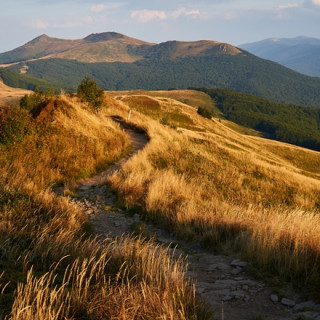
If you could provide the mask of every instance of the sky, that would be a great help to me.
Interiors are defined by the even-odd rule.
[[[268,38],[289,38],[299,36],[304,36],[320,38],[320,0],[270,0],[266,1],[254,0],[129,0],[114,1],[94,0],[0,0],[1,9],[0,14],[0,53],[8,51],[24,44],[42,34],[46,34],[52,37],[67,39],[80,39],[90,34],[111,31],[117,32],[146,41],[157,43],[173,40],[189,41],[198,40],[214,40],[237,45],[262,40]]]

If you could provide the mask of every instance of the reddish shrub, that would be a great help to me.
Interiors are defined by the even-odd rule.
[[[20,141],[22,140],[30,124],[31,117],[28,111],[17,107],[0,106],[0,143],[5,145]]]

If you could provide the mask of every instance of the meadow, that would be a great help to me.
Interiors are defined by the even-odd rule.
[[[25,320],[81,319],[208,319],[196,297],[193,285],[185,275],[185,263],[182,259],[174,260],[168,249],[146,240],[128,237],[100,240],[96,239],[86,215],[67,196],[58,197],[51,191],[62,185],[69,187],[74,186],[76,181],[102,171],[122,157],[130,150],[128,139],[119,126],[108,117],[111,106],[117,104],[107,97],[101,110],[97,112],[79,98],[70,96],[57,96],[37,92],[24,101],[33,106],[30,110],[17,107],[11,111],[3,107],[1,115],[3,140],[0,146],[0,236],[1,272],[0,318]],[[26,121],[19,121],[17,109]]]
[[[182,258],[174,259],[171,251],[153,241],[135,237],[97,240],[85,213],[70,200],[77,192],[76,181],[103,171],[130,151],[129,139],[110,116],[119,116],[126,120],[131,109],[130,126],[146,132],[151,141],[109,178],[108,184],[119,196],[119,205],[138,213],[145,219],[161,226],[189,242],[199,243],[210,251],[226,253],[239,252],[244,259],[250,262],[251,271],[269,281],[292,284],[310,298],[319,299],[320,232],[320,156],[318,152],[279,142],[261,138],[257,132],[216,117],[207,120],[196,112],[200,105],[217,111],[208,96],[200,91],[157,91],[105,92],[103,106],[97,112],[78,96],[36,93],[25,101],[24,108],[1,109],[2,128],[10,128],[6,137],[1,132],[0,159],[0,197],[1,311],[0,318],[17,319],[210,319],[211,315],[196,295],[194,285],[186,275],[186,264]],[[66,187],[64,196],[56,196],[53,190],[61,186]],[[17,122],[8,122],[8,113]]]
[[[142,212],[151,220],[169,229],[176,234],[190,241],[198,241],[204,246],[212,250],[233,250],[241,252],[242,257],[248,260],[257,273],[269,279],[274,278],[292,284],[309,296],[318,298],[320,282],[319,274],[320,244],[319,232],[320,186],[320,156],[317,152],[255,136],[241,134],[241,126],[237,126],[237,132],[230,128],[230,122],[215,118],[208,120],[198,115],[196,109],[182,103],[183,93],[178,101],[162,94],[156,98],[156,92],[149,94],[139,92],[111,92],[122,105],[122,110],[118,107],[112,110],[125,118],[129,106],[132,110],[131,121],[145,130],[152,140],[141,153],[127,162],[121,172],[117,172],[111,179],[112,186],[118,193],[126,206]],[[164,123],[163,118],[169,119]]]

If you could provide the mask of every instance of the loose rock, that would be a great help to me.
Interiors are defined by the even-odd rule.
[[[294,307],[296,304],[294,301],[286,298],[282,298],[281,301],[282,304],[289,307]]]
[[[307,302],[303,302],[295,305],[293,309],[295,311],[302,311],[306,308],[310,308],[316,306],[315,302],[311,301],[305,301]]]
[[[231,266],[244,268],[245,267],[248,265],[248,262],[245,262],[238,259],[235,260],[234,259],[231,263]]]

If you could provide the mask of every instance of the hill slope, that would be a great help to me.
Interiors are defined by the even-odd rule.
[[[320,151],[320,110],[308,107],[302,107],[291,105],[275,103],[255,96],[224,89],[201,89],[214,99],[216,105],[226,118],[239,124],[262,132],[269,138],[301,146],[315,150]]]
[[[282,38],[278,39],[276,38],[268,39],[257,42],[240,45],[239,47],[252,53],[262,58],[271,60],[279,63],[298,72],[300,72],[307,75],[320,77],[320,39],[304,37],[288,38]]]
[[[86,74],[96,79],[99,85],[108,90],[146,89],[151,90],[173,88],[184,89],[190,87],[220,87],[257,95],[275,101],[315,107],[320,107],[318,98],[320,94],[320,79],[305,76],[267,60],[263,60],[252,55],[242,53],[235,55],[216,55],[205,57],[192,57],[172,59],[158,59],[154,58],[146,59],[132,63],[82,63],[74,61],[61,59],[51,59],[35,61],[26,63],[28,67],[28,75],[55,84],[60,83],[62,88],[74,91],[79,83]],[[13,71],[18,72],[24,64],[9,67]]]
[[[20,98],[26,94],[32,93],[31,92],[31,91],[23,89],[15,88],[10,87],[6,85],[0,80],[0,105],[9,105],[17,103]]]
[[[162,224],[177,234],[190,240],[197,241],[208,248],[216,250],[225,243],[230,247],[231,242],[258,270],[260,276],[263,270],[276,275],[289,282],[299,284],[307,295],[319,295],[320,279],[318,271],[320,251],[319,243],[319,227],[320,179],[319,153],[298,147],[258,137],[245,136],[230,129],[215,119],[209,120],[199,116],[195,109],[169,98],[163,98],[163,90],[160,95],[137,92],[132,94],[125,92],[116,93],[116,102],[123,104],[121,115],[126,117],[129,106],[132,110],[131,122],[146,129],[151,140],[147,147],[136,157],[127,162],[126,166],[112,177],[111,182],[127,206],[132,208],[141,207],[137,212],[144,212],[147,218]]]
[[[12,145],[0,145],[0,201],[2,269],[0,304],[0,317],[14,319],[44,319],[48,313],[54,318],[95,319],[117,318],[128,319],[136,318],[154,319],[161,315],[165,319],[189,319],[208,320],[208,316],[195,299],[195,294],[179,258],[175,263],[158,244],[137,238],[111,238],[108,232],[102,241],[90,236],[91,227],[85,214],[90,214],[86,203],[91,202],[95,210],[111,210],[114,218],[124,212],[136,215],[142,238],[144,223],[157,222],[181,237],[191,241],[195,259],[203,264],[205,280],[211,288],[213,284],[225,295],[217,269],[223,268],[225,263],[218,264],[197,253],[198,242],[216,255],[219,250],[232,256],[231,248],[241,252],[242,258],[250,262],[249,269],[258,270],[259,275],[277,276],[283,281],[296,284],[309,296],[319,296],[320,226],[319,210],[320,206],[320,153],[275,141],[239,134],[215,119],[209,120],[198,115],[195,107],[199,101],[212,107],[212,103],[204,93],[178,91],[162,92],[113,92],[114,98],[105,93],[105,107],[97,114],[77,96],[42,97],[30,114],[28,109],[14,109],[11,115],[22,114],[26,116],[24,135]],[[102,192],[93,195],[86,201],[80,201],[83,192],[74,181],[102,169],[126,152],[128,144],[125,134],[112,119],[127,117],[129,106],[133,109],[129,125],[147,132],[150,142],[111,176]],[[244,304],[249,312],[241,317],[236,313],[229,319],[247,319],[253,316],[250,308],[256,307],[253,300],[261,298],[261,288],[251,282],[245,290],[239,281],[243,275],[241,267],[235,279],[225,278],[234,298],[224,301],[225,311]],[[121,207],[107,208],[105,201],[116,190],[122,202]],[[68,187],[64,196],[58,197],[47,188],[59,182]],[[199,284],[198,289],[221,309],[221,299]],[[279,319],[279,303],[270,303],[268,294],[266,298],[274,312],[272,319]],[[245,302],[243,290],[252,291],[249,301]],[[296,318],[301,315],[286,310],[286,315]],[[78,197],[79,207],[73,200]]]
[[[82,39],[74,40],[57,39],[44,34],[36,38],[24,45],[16,49],[0,54],[0,63],[4,64],[42,58],[61,58],[81,61],[84,62],[111,62],[115,61],[132,62],[140,59],[143,57],[129,53],[129,48],[143,45],[149,47],[149,43],[125,36],[121,34],[113,32],[105,32],[107,33],[92,34]]]

